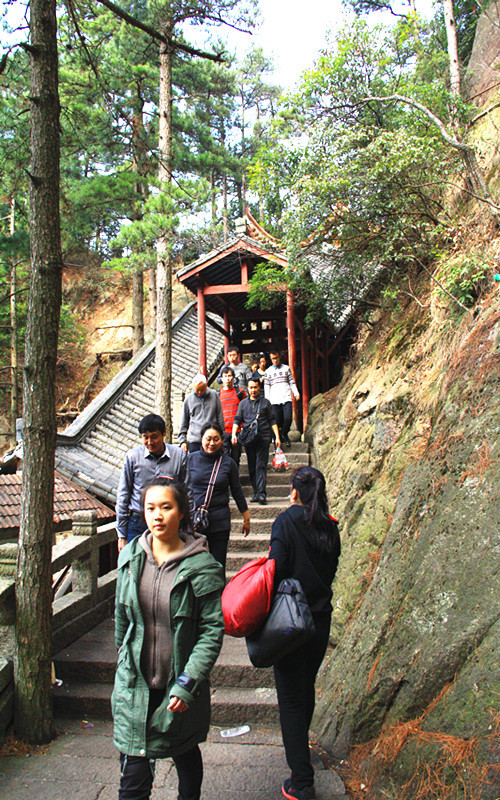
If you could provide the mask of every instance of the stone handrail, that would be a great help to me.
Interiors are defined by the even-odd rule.
[[[99,548],[117,540],[115,526],[111,523],[98,527],[95,511],[77,511],[73,516],[72,534],[52,547],[52,575],[56,574],[68,566],[72,569],[72,591],[54,600],[52,623],[53,651],[57,651],[93,627],[112,612],[116,579],[116,568],[99,577]],[[9,644],[10,637],[6,628],[15,626],[15,580],[17,549],[16,543],[0,546],[0,655],[11,656]]]
[[[52,633],[52,651],[56,653],[109,616],[113,611],[117,572],[115,568],[99,576],[99,549],[117,540],[115,524],[111,523],[98,527],[96,514],[92,511],[80,511],[73,514],[72,534],[52,548],[52,575],[59,573],[67,567],[71,567],[71,592],[53,600]],[[13,671],[11,659],[14,651],[16,563],[17,559],[17,544],[0,545],[0,744],[4,737],[6,729],[12,718],[13,702]]]

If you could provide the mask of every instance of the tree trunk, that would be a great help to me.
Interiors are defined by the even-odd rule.
[[[17,734],[28,741],[38,743],[49,741],[54,734],[51,689],[51,556],[53,530],[54,457],[56,436],[55,398],[55,373],[61,298],[62,259],[60,237],[59,196],[59,106],[55,0],[30,0],[31,133],[30,212],[31,279],[28,305],[24,375],[24,424],[23,431],[24,453],[21,514],[16,592],[15,715],[15,729]]]
[[[223,197],[223,232],[224,242],[227,243],[229,236],[228,208],[228,199],[227,176],[225,172],[222,177]]]
[[[151,267],[148,271],[148,288],[149,296],[150,318],[150,334],[153,339],[156,335],[157,315],[157,297],[156,274],[156,267]]]
[[[17,306],[16,302],[17,286],[17,276],[16,257],[13,255],[11,268],[10,289],[10,310],[11,332],[11,346],[10,350],[11,368],[11,442],[14,447],[16,443],[16,424],[18,412],[18,387],[17,383],[18,361],[17,338]],[[10,228],[10,235],[14,237],[15,229],[15,199],[12,195],[11,199]]]
[[[211,202],[211,236],[212,246],[215,248],[217,244],[217,215],[216,192],[215,175],[215,171],[213,168],[210,173]]]
[[[138,352],[144,343],[144,270],[138,266],[134,271],[132,278],[132,310],[133,340],[132,345],[134,354]],[[144,142],[143,109],[144,103],[139,89],[138,90],[134,108],[132,128],[132,167],[140,177],[144,175],[145,168],[144,161]],[[144,181],[138,181],[134,187],[138,197],[132,216],[134,220],[142,219],[142,212],[139,206],[139,202],[144,200],[147,194],[147,189]]]
[[[446,31],[447,35],[447,48],[449,61],[450,79],[450,91],[453,98],[460,99],[461,93],[460,71],[458,53],[457,36],[453,5],[453,0],[443,0],[443,7]]]
[[[144,344],[144,291],[143,286],[144,282],[142,269],[136,269],[132,276],[132,312],[133,334],[133,354],[137,353]]]
[[[171,357],[172,335],[172,287],[171,252],[172,230],[165,230],[158,241],[157,250],[157,318],[155,360],[155,409],[165,420],[167,441],[172,442],[171,397]],[[160,49],[159,125],[159,175],[160,191],[170,194],[172,173],[172,48],[170,44],[161,44]],[[168,36],[172,36],[173,26],[167,22],[162,31]]]

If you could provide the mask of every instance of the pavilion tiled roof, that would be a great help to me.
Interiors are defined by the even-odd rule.
[[[130,363],[110,383],[63,433],[58,435],[56,454],[56,468],[73,482],[111,505],[115,503],[118,483],[125,454],[132,447],[139,443],[138,424],[142,417],[154,411],[155,378],[154,371],[155,341],[142,349]],[[199,372],[198,361],[198,329],[196,303],[190,303],[173,322],[172,339],[172,406],[175,437],[180,406],[194,376]],[[207,324],[207,358],[208,378],[219,366],[223,353],[223,335]],[[220,320],[209,313],[208,318]]]
[[[66,479],[56,471],[54,485],[54,514],[53,518],[55,526],[59,528],[66,523],[70,523],[74,512],[81,510],[91,510],[96,512],[97,517],[102,523],[114,519],[114,513],[111,509],[89,494]],[[19,527],[20,522],[21,504],[22,474],[17,473],[12,475],[0,475],[0,532],[15,532]]]

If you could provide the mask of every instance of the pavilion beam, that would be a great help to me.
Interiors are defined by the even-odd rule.
[[[266,339],[272,342],[274,338],[285,338],[288,333],[288,329],[284,327],[276,328],[271,331],[249,331],[243,334],[241,338],[243,340],[256,339],[254,338]]]
[[[352,318],[346,325],[340,334],[336,335],[333,342],[328,350],[328,354],[329,356],[338,345],[349,331],[353,323]]]
[[[226,334],[229,338],[230,334],[230,330],[224,328],[214,321],[208,316],[206,316],[206,323],[223,335],[225,338]]]
[[[205,286],[205,295],[238,294],[248,294],[249,290],[249,286],[248,283],[242,283],[238,284],[214,285]]]
[[[238,321],[245,320],[255,321],[260,320],[267,322],[271,322],[273,320],[283,320],[283,309],[265,311],[254,309],[250,310],[246,309],[239,310],[233,309],[230,314],[231,323],[233,319]]]
[[[198,282],[197,295],[198,332],[199,367],[199,371],[206,376],[207,372],[206,343],[206,313],[204,289],[202,282]]]
[[[297,358],[295,334],[295,323],[296,317],[292,291],[287,291],[286,298],[286,317],[287,339],[289,364],[294,381],[297,382]],[[293,410],[293,414],[295,423],[298,429],[298,408],[296,399],[292,396]],[[276,337],[276,329],[273,329],[273,333]]]

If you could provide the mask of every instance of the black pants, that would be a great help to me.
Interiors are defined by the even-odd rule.
[[[155,768],[155,761],[146,757],[120,754],[121,776],[118,800],[149,800],[153,784]],[[178,777],[178,800],[200,800],[201,787],[203,776],[203,765],[200,747],[196,745],[191,749],[182,755],[173,757]],[[150,690],[150,697],[148,709],[148,720],[161,703],[165,694],[165,690]]]
[[[293,408],[292,401],[288,401],[282,404],[273,404],[272,407],[279,430],[282,444],[288,442],[288,434],[291,428],[293,413]]]
[[[239,467],[241,452],[241,445],[238,443],[234,446],[231,441],[232,435],[231,433],[224,433],[223,439],[224,447],[225,452],[232,457],[238,467]]]
[[[209,550],[215,559],[222,565],[225,570],[227,552],[230,533],[230,530],[222,531],[210,531],[210,528],[206,534],[208,542]]]
[[[249,474],[253,489],[254,495],[266,497],[267,479],[267,474],[270,440],[263,440],[257,437],[252,442],[245,446],[248,462]]]
[[[315,691],[314,686],[317,673],[324,657],[328,641],[331,614],[314,615],[316,635],[273,667],[278,699],[281,729],[287,762],[291,770],[292,788],[300,790],[314,785],[314,773],[310,759],[308,735],[315,704]]]

